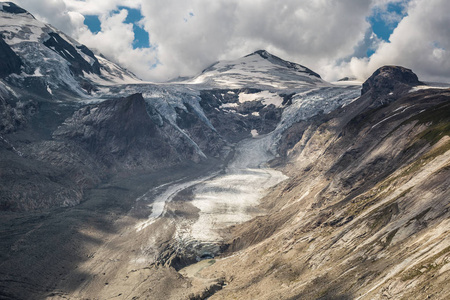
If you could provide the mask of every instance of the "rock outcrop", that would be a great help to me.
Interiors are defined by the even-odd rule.
[[[100,69],[100,64],[96,57],[90,49],[83,45],[76,47],[91,61],[86,61],[77,50],[76,48],[64,39],[57,33],[53,32],[49,32],[49,37],[43,44],[57,53],[67,61],[70,65],[70,70],[77,76],[83,76],[83,71],[87,73],[93,73],[99,75],[101,74]]]
[[[413,73],[410,69],[398,66],[383,66],[374,72],[362,85],[361,95],[367,94],[378,103],[381,104],[392,101],[410,90],[414,87],[422,84],[418,79],[417,75]]]
[[[229,91],[229,90],[214,89],[212,90],[205,90],[200,93],[201,100],[200,104],[211,123],[220,135],[224,137],[229,141],[236,142],[245,138],[251,137],[251,131],[255,129],[258,134],[266,134],[274,130],[280,121],[283,108],[289,105],[287,100],[282,103],[280,98],[279,106],[263,104],[263,97],[254,101],[239,102],[239,94],[256,95],[262,91],[255,89],[246,89]]]
[[[21,70],[22,62],[20,58],[10,47],[4,40],[0,33],[0,78],[3,78],[13,73],[18,74],[22,71]]]
[[[89,153],[108,168],[121,169],[155,169],[188,159],[199,160],[200,155],[192,144],[179,133],[177,133],[164,121],[159,125],[155,123],[147,112],[146,104],[141,94],[137,94],[124,98],[107,101],[94,105],[87,106],[77,111],[58,128],[53,135],[56,140],[65,140],[76,144]],[[165,135],[171,134],[169,138]]]

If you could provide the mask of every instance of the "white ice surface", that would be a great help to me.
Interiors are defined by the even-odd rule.
[[[213,242],[222,239],[216,230],[229,226],[244,222],[252,218],[253,215],[248,211],[259,204],[259,200],[264,196],[268,189],[286,178],[282,173],[277,171],[266,168],[259,168],[253,169],[249,168],[230,172],[226,175],[218,177],[197,186],[194,192],[195,196],[191,203],[199,209],[199,218],[192,227],[190,234],[190,238],[202,242]]]
[[[275,93],[268,91],[261,91],[261,92],[250,94],[244,92],[239,94],[239,102],[242,103],[252,101],[261,101],[265,106],[272,104],[276,107],[281,107],[283,102],[283,99],[276,93]]]
[[[238,106],[238,104],[236,103],[225,103],[223,104],[218,108],[224,109],[222,108],[234,108]]]
[[[147,220],[144,221],[137,224],[135,227],[138,232],[144,229],[153,223],[162,215],[165,210],[165,207],[168,201],[169,202],[181,191],[185,189],[200,183],[214,176],[214,174],[204,177],[191,181],[178,183],[174,182],[174,183],[165,184],[156,188],[152,189],[145,194],[138,198],[137,201],[147,201],[151,200],[149,194],[153,194],[156,190],[164,188],[168,186],[165,190],[155,197],[153,201],[149,206],[152,207],[152,211]]]
[[[438,85],[434,86],[430,85],[422,85],[414,87],[410,90],[410,93],[415,92],[420,90],[435,89],[448,89],[450,88],[450,84],[446,85],[442,84],[443,85]]]
[[[265,166],[266,162],[273,157],[267,150],[270,137],[266,136],[259,138],[245,140],[238,144],[234,159],[229,165],[225,174],[215,177],[196,186],[194,193],[194,198],[191,203],[200,210],[198,220],[192,225],[191,230],[186,232],[183,238],[190,239],[203,243],[208,242],[214,242],[221,239],[218,230],[229,226],[247,221],[253,217],[251,210],[259,204],[259,200],[266,194],[269,188],[288,178],[283,173],[269,168]]]

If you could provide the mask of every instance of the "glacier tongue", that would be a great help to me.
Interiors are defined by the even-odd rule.
[[[255,212],[260,200],[266,193],[269,188],[288,178],[282,173],[265,166],[265,163],[273,157],[267,150],[268,135],[266,137],[244,140],[236,146],[234,158],[226,170],[224,175],[220,175],[197,185],[194,191],[194,196],[191,203],[200,210],[198,220],[192,225],[191,229],[184,233],[184,237],[200,243],[208,243],[217,242],[222,239],[218,231],[232,225],[238,224],[249,220],[255,216]]]
[[[176,240],[182,245],[190,245],[200,255],[206,249],[212,253],[219,251],[217,245],[223,238],[221,231],[226,227],[244,222],[261,213],[257,208],[260,199],[267,193],[268,189],[286,179],[284,174],[267,166],[267,162],[276,157],[276,146],[283,132],[296,122],[310,118],[318,114],[326,114],[353,101],[360,93],[359,87],[351,86],[334,86],[322,80],[302,66],[279,63],[275,64],[259,55],[250,55],[237,61],[217,63],[193,80],[183,82],[160,84],[143,83],[114,86],[106,86],[95,93],[96,97],[105,98],[110,94],[124,95],[132,93],[142,93],[148,105],[155,108],[161,117],[168,121],[177,130],[183,133],[192,143],[196,145],[187,132],[178,126],[179,110],[187,112],[188,105],[200,120],[213,130],[217,132],[201,104],[203,100],[200,95],[204,90],[213,91],[211,101],[218,101],[217,108],[227,114],[235,114],[245,122],[245,118],[255,117],[260,118],[259,112],[250,110],[243,115],[236,111],[241,105],[258,109],[265,108],[282,110],[281,120],[272,132],[263,135],[255,128],[250,129],[248,138],[234,145],[234,156],[221,174],[214,174],[187,182],[175,183],[158,191],[154,190],[139,199],[148,201],[152,211],[148,219],[138,224],[135,229],[140,231],[164,216],[168,204],[181,191],[189,188],[193,189],[192,199],[185,199],[199,210],[197,220],[177,220]],[[235,89],[236,85],[256,84],[254,89]],[[290,103],[286,103],[286,95],[291,95]],[[197,150],[204,155],[198,144]]]
[[[289,177],[279,171],[269,168],[266,163],[276,156],[276,145],[282,133],[294,123],[314,116],[318,114],[326,114],[339,107],[347,105],[359,95],[360,91],[358,87],[350,86],[327,86],[319,85],[312,88],[304,86],[293,90],[288,91],[293,94],[291,104],[280,106],[283,110],[281,121],[273,131],[264,135],[254,135],[234,145],[234,156],[221,174],[213,174],[207,177],[174,185],[154,198],[152,212],[149,219],[138,225],[137,230],[144,228],[164,215],[165,208],[181,189],[192,188],[193,196],[182,201],[187,201],[199,210],[197,219],[177,219],[175,238],[177,248],[192,252],[199,258],[207,254],[215,255],[220,252],[220,245],[225,236],[223,230],[227,227],[245,222],[256,216],[265,213],[258,209],[259,201],[268,191],[272,187]],[[163,116],[175,124],[176,114],[175,107],[185,109],[185,102],[197,103],[201,117],[207,119],[199,104],[199,91],[195,90],[200,87],[194,85],[189,88],[181,84],[151,86],[141,85],[128,85],[127,89],[145,91],[146,101],[150,101]],[[236,95],[242,102],[259,100],[266,101],[271,104],[286,90],[271,89],[252,94],[229,92],[224,91],[223,94]],[[233,105],[225,103],[225,106],[231,106],[235,108],[238,104]]]

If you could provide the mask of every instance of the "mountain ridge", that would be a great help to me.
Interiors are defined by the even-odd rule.
[[[321,79],[321,76],[315,72],[301,65],[287,61],[284,60],[272,54],[265,50],[258,50],[254,52],[254,53],[246,55],[245,57],[251,56],[252,55],[257,54],[273,63],[283,66],[287,65],[290,68],[298,70],[303,70],[303,72],[307,73],[313,76],[317,77]]]
[[[226,61],[218,61],[202,71],[200,74],[187,81],[194,84],[200,84],[205,83],[219,87],[231,86],[236,88],[261,86],[261,88],[293,88],[301,82],[306,86],[310,85],[325,84],[319,75],[311,70],[301,65],[286,61],[264,50],[259,50],[235,60]]]

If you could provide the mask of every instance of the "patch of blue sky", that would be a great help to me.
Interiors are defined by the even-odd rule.
[[[127,18],[125,19],[125,23],[129,24],[133,24],[133,29],[135,38],[133,43],[133,47],[134,49],[139,48],[150,48],[150,41],[148,32],[142,27],[139,23],[143,17],[140,10],[138,9],[134,9],[127,7],[119,6],[118,8],[119,10],[126,9],[128,12]]]
[[[409,1],[409,0],[403,1],[390,3],[384,8],[375,8],[371,16],[366,19],[371,25],[373,31],[378,37],[387,42],[389,42],[389,38],[402,19],[407,15],[406,11],[406,7]]]
[[[121,6],[117,8],[120,10],[125,9],[129,12],[125,21],[126,24],[133,24],[134,39],[133,44],[133,49],[140,48],[150,48],[151,46],[148,32],[142,27],[139,23],[143,17],[139,9],[134,9]],[[101,31],[101,23],[97,15],[86,15],[85,17],[84,24],[88,26],[89,30],[93,33],[97,33]],[[114,11],[114,13],[118,13],[118,11]]]
[[[150,69],[154,69],[160,65],[161,65],[161,63],[157,57],[156,56],[155,61],[151,66]]]
[[[369,48],[366,52],[367,57],[369,57],[373,55],[376,51],[375,49],[371,48]]]
[[[439,41],[433,41],[432,46],[433,48],[437,49],[446,50],[445,47],[443,47]]]
[[[84,21],[84,23],[89,29],[92,33],[97,33],[101,31],[101,23],[97,15],[86,15]]]

